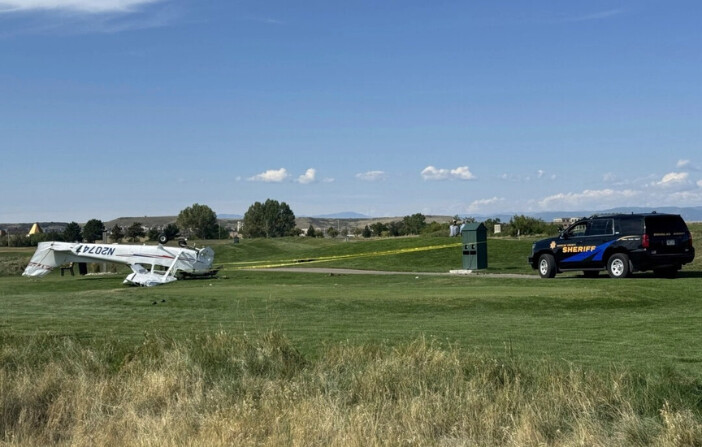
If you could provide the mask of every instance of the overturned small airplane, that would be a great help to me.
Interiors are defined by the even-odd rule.
[[[84,263],[109,262],[129,265],[133,271],[123,283],[141,286],[153,286],[167,283],[183,278],[213,277],[218,271],[212,268],[214,253],[212,248],[166,247],[161,244],[156,246],[54,242],[41,242],[22,275],[32,277],[41,277],[60,265],[71,262]],[[155,268],[165,266],[165,270]]]

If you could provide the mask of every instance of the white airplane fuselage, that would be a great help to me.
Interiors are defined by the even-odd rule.
[[[127,276],[124,283],[146,286],[150,286],[175,281],[177,272],[183,272],[195,275],[203,275],[211,272],[214,253],[212,249],[207,247],[201,249],[147,245],[94,244],[88,243],[41,242],[25,270],[22,276],[35,277],[41,277],[60,265],[71,262],[111,262],[129,265],[132,269],[133,273]],[[166,267],[165,271],[155,269],[155,266]]]

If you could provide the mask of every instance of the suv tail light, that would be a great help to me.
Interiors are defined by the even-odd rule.
[[[642,247],[646,249],[649,248],[650,244],[649,234],[644,233],[642,239]]]
[[[687,233],[688,239],[688,243],[690,248],[694,247],[693,246],[693,241],[691,232],[688,231]]]

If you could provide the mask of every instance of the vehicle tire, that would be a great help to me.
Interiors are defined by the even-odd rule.
[[[164,234],[160,234],[158,237],[158,242],[162,244],[166,244],[168,241],[168,237]]]
[[[630,274],[629,258],[627,254],[621,253],[616,253],[609,258],[607,265],[607,269],[608,273],[611,278],[627,278]]]
[[[178,245],[183,248],[187,247],[187,240],[183,239],[181,239],[178,241]]]
[[[583,276],[587,278],[595,278],[599,277],[600,272],[596,270],[587,270],[583,271]]]
[[[538,269],[539,273],[542,278],[554,278],[556,274],[556,268],[555,259],[553,255],[549,254],[544,254],[539,257],[538,265]]]

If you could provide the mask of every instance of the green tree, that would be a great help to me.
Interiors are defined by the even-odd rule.
[[[188,231],[196,237],[202,239],[211,239],[216,238],[218,233],[217,218],[215,212],[208,206],[195,203],[190,207],[183,209],[179,214],[176,223],[178,227]]]
[[[146,234],[143,228],[142,223],[138,222],[134,222],[126,229],[126,236],[130,242],[137,242],[140,238],[145,236]]]
[[[256,202],[250,206],[244,216],[243,223],[243,235],[249,237],[268,237],[266,238],[289,236],[294,234],[295,228],[295,216],[289,206],[284,202],[279,203],[275,200],[267,199],[265,203]]]
[[[80,225],[75,222],[70,222],[66,227],[63,232],[63,239],[68,242],[81,242],[83,239],[82,231]]]
[[[309,237],[313,238],[317,236],[316,231],[313,225],[311,223],[307,231],[306,236]]]
[[[170,223],[164,227],[162,231],[162,235],[163,234],[166,236],[168,240],[172,240],[178,238],[180,235],[180,230],[177,225],[173,223]]]
[[[543,220],[523,215],[514,215],[509,222],[509,231],[512,236],[518,236],[557,233],[557,228],[555,225],[546,223]]]
[[[373,234],[377,236],[381,236],[383,232],[388,231],[388,226],[385,224],[381,222],[376,222],[372,224],[371,223],[370,228]]]
[[[422,234],[441,234],[443,235],[448,233],[448,223],[441,223],[433,221],[426,225],[422,231]]]
[[[82,230],[83,234],[83,237],[87,242],[92,243],[99,240],[101,241],[103,237],[103,233],[105,230],[104,224],[101,220],[97,219],[90,219],[84,226]]]
[[[332,227],[329,227],[327,230],[327,235],[332,238],[336,238],[338,236],[339,232],[336,228]]]
[[[372,232],[369,226],[367,224],[362,231],[362,236],[365,238],[370,238],[372,234]]]
[[[159,237],[161,233],[158,228],[154,227],[152,227],[146,232],[146,236],[149,241],[158,241]]]
[[[118,243],[121,242],[124,237],[124,233],[121,227],[117,224],[115,224],[111,229],[110,231],[111,233],[110,237],[113,241]]]
[[[405,228],[406,234],[416,235],[420,234],[426,225],[425,217],[422,213],[417,213],[410,216],[405,216],[403,219],[403,223]]]
[[[388,223],[388,229],[389,235],[395,237],[405,235],[406,233],[404,222],[400,222],[395,221]]]

